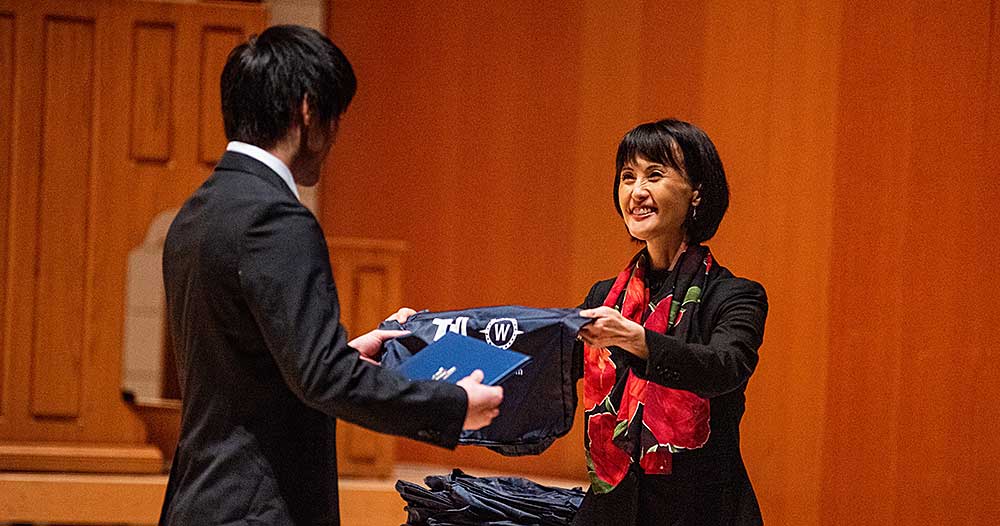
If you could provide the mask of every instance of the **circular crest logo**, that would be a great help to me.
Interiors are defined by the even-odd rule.
[[[478,332],[485,335],[486,342],[496,347],[503,349],[508,349],[514,342],[517,336],[524,333],[519,331],[517,320],[513,318],[495,318],[488,323],[485,329]]]

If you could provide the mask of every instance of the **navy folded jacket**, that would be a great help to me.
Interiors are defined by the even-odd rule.
[[[429,476],[424,479],[427,488],[411,482],[398,480],[395,487],[406,504],[407,526],[515,526],[526,525],[549,526],[564,526],[569,524],[579,508],[584,496],[582,488],[570,489],[544,486],[523,478],[515,477],[474,477],[456,469],[449,475]]]
[[[543,309],[518,306],[496,306],[444,312],[421,312],[412,316],[403,324],[393,321],[383,322],[379,328],[411,331],[410,335],[386,341],[383,345],[382,367],[395,368],[428,345],[450,332],[476,338],[496,347],[513,350],[532,356],[532,361],[504,382],[504,399],[500,407],[500,414],[491,425],[476,431],[463,431],[459,444],[485,446],[504,455],[512,456],[540,454],[558,438],[566,434],[572,426],[577,401],[575,384],[578,377],[579,359],[574,352],[575,338],[580,328],[591,320],[578,315],[579,309]]]

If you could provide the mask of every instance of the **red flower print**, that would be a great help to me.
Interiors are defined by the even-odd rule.
[[[614,487],[624,478],[631,461],[630,456],[611,441],[616,424],[616,416],[612,413],[600,413],[589,417],[587,427],[590,444],[589,450],[593,463],[596,476]]]

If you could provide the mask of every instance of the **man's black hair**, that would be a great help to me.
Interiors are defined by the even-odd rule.
[[[306,99],[311,110],[321,123],[328,123],[345,112],[356,91],[356,79],[350,63],[342,51],[325,36],[313,29],[292,25],[271,26],[260,34],[239,45],[230,52],[221,76],[221,103],[226,136],[228,140],[245,142],[266,149],[271,148],[286,135],[294,122],[299,119],[302,102]]]

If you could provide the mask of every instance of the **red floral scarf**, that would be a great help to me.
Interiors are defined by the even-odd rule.
[[[702,447],[709,437],[710,401],[687,391],[669,388],[641,378],[624,365],[616,365],[615,356],[626,351],[593,347],[584,344],[584,391],[587,463],[593,490],[598,493],[607,493],[621,482],[632,463],[638,463],[646,474],[669,474],[671,470],[671,452]],[[707,285],[708,275],[714,263],[710,250],[703,245],[687,247],[668,278],[669,294],[655,305],[651,304],[651,293],[645,280],[648,256],[645,250],[637,254],[617,278],[604,302],[605,306],[614,307],[627,318],[641,324],[648,329],[688,341],[692,321],[696,317],[702,294]]]

